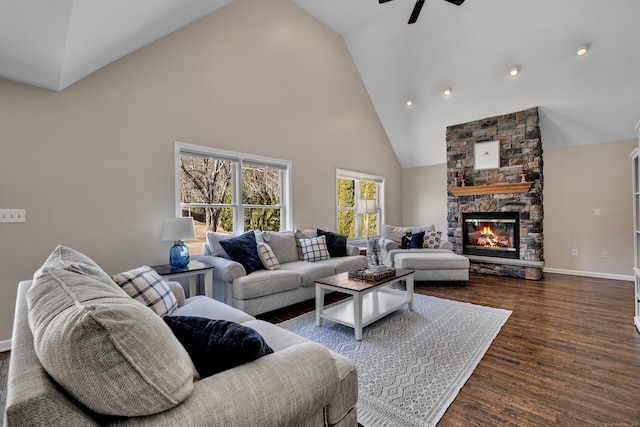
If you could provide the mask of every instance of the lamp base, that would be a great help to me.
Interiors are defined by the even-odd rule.
[[[179,268],[187,266],[189,264],[190,260],[188,247],[185,245],[183,241],[175,241],[173,245],[170,250],[170,263],[171,267],[175,268]]]

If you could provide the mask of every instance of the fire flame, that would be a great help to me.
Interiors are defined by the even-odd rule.
[[[498,246],[499,240],[492,229],[488,226],[484,226],[482,231],[481,236],[478,240],[478,244],[484,246]]]

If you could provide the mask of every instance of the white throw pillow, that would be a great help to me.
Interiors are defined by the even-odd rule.
[[[426,231],[425,234],[423,244],[423,248],[437,249],[440,247],[440,243],[442,232],[440,231]]]
[[[142,267],[118,274],[113,276],[113,280],[131,297],[151,308],[157,314],[161,317],[172,313],[178,306],[178,302],[175,296],[167,284],[155,270],[147,266]]]
[[[304,261],[314,262],[317,261],[328,260],[329,256],[328,249],[326,245],[326,240],[325,236],[318,237],[307,239],[301,239],[299,240],[301,247]]]
[[[277,258],[272,250],[268,244],[259,241],[258,246],[258,254],[264,266],[268,270],[274,270],[279,269],[280,264]]]

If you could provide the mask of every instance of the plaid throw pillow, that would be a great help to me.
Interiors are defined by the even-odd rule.
[[[437,249],[440,247],[440,240],[442,235],[442,231],[427,231],[424,236],[423,245],[424,248]]]
[[[278,260],[270,246],[267,244],[259,241],[258,246],[258,254],[264,266],[268,270],[274,270],[278,269],[280,265]]]
[[[166,283],[155,270],[148,266],[144,266],[139,268],[118,274],[113,276],[113,280],[131,297],[135,299],[149,307],[160,316],[164,316],[173,312],[178,306],[177,299]]]
[[[326,243],[325,235],[313,238],[307,239],[300,239],[300,243],[302,250],[303,256],[303,260],[306,261],[312,262],[324,260],[329,260],[329,255]]]

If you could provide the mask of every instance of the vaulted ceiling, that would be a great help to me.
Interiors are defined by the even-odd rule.
[[[407,21],[415,4],[415,0],[396,0],[381,4],[374,0],[291,0],[314,17],[343,36],[390,141],[403,167],[439,164],[446,162],[445,133],[447,126],[539,106],[543,146],[547,149],[635,138],[634,126],[640,119],[640,1],[633,0],[468,0],[458,7],[442,0],[426,0],[417,23],[408,26]],[[0,0],[0,77],[58,91],[117,59],[235,0],[108,0]],[[576,56],[576,48],[584,43],[591,47],[585,56]],[[509,76],[508,69],[518,65],[522,72],[516,77]],[[451,96],[442,95],[445,87],[451,87]]]

